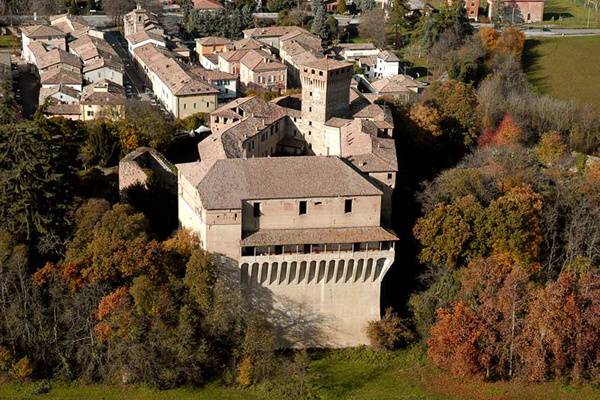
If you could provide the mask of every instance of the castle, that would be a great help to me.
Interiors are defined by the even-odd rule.
[[[301,68],[302,96],[283,96],[270,102],[254,97],[237,99],[215,110],[210,116],[212,134],[198,145],[200,161],[178,165],[178,209],[180,225],[196,233],[203,249],[225,256],[233,264],[244,294],[252,298],[256,307],[266,311],[289,345],[344,347],[367,343],[365,328],[368,321],[380,319],[380,284],[394,260],[395,234],[384,227],[391,217],[391,196],[396,179],[397,161],[393,137],[393,118],[386,107],[370,103],[351,87],[352,64],[324,58],[306,62]]]

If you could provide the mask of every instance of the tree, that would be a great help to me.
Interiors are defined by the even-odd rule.
[[[481,226],[485,217],[485,210],[471,194],[456,200],[450,205],[440,204],[431,212],[418,220],[413,229],[414,236],[420,241],[423,247],[419,256],[420,262],[429,263],[435,266],[442,267],[457,268],[464,265],[474,258],[481,256],[487,252],[487,241],[481,237]]]
[[[462,136],[462,141],[467,146],[475,143],[479,135],[481,128],[477,111],[478,104],[476,95],[471,86],[462,82],[454,80],[448,80],[433,86],[426,96],[434,102],[441,113],[445,130],[450,130],[453,134]]]
[[[515,27],[510,27],[503,30],[501,36],[497,39],[496,46],[496,51],[501,54],[508,54],[512,55],[515,59],[520,60],[522,57],[525,41],[525,34],[519,29]]]
[[[162,114],[157,109],[146,102],[138,101],[130,101],[126,104],[125,113],[126,117],[118,121],[118,129],[122,153],[126,154],[140,146],[148,146],[156,149],[162,152],[166,151],[173,138],[174,128],[170,121],[166,120]]]
[[[410,107],[409,116],[410,120],[420,129],[434,136],[440,136],[442,133],[441,122],[442,118],[436,107],[420,103],[415,103]]]
[[[438,309],[437,314],[437,322],[431,329],[431,336],[427,342],[428,346],[428,358],[437,366],[448,369],[455,375],[463,376],[476,374],[483,369],[479,358],[480,352],[478,346],[478,342],[483,334],[483,323],[476,313],[465,302],[457,301],[448,309]]]
[[[106,14],[111,16],[117,19],[121,17],[128,12],[135,8],[136,5],[134,0],[102,0],[102,7]]]
[[[337,12],[342,15],[346,13],[347,9],[346,1],[344,0],[339,0],[337,6]]]
[[[415,20],[409,16],[410,12],[410,8],[406,0],[393,0],[388,15],[388,23],[394,27],[395,35],[395,43],[397,49],[401,46],[400,36],[406,34],[414,28]]]
[[[83,162],[86,167],[97,165],[104,167],[112,166],[117,164],[121,149],[119,139],[115,131],[113,124],[104,120],[89,122],[85,142],[80,151]]]
[[[361,14],[360,21],[359,30],[362,36],[369,39],[372,42],[378,47],[384,47],[386,42],[386,30],[385,26],[382,22],[385,18],[384,12],[381,8],[376,8],[365,11]]]
[[[567,151],[567,147],[563,141],[559,132],[547,132],[542,135],[536,149],[536,153],[540,161],[545,164],[551,165],[557,162]]]
[[[0,185],[3,189],[0,193],[0,218],[2,226],[18,236],[22,235],[29,240],[33,240],[42,235],[55,233],[61,230],[65,224],[63,217],[69,205],[71,190],[67,184],[70,174],[68,159],[59,145],[51,139],[43,137],[33,123],[28,122],[22,124],[0,126]]]
[[[268,0],[267,3],[267,9],[271,12],[279,12],[283,10],[290,10],[294,8],[297,4],[295,0]]]
[[[575,269],[563,271],[555,282],[551,282],[545,287],[538,290],[534,295],[530,310],[526,318],[524,333],[521,340],[525,373],[530,380],[539,381],[564,378],[576,381],[597,377],[600,352],[598,345],[600,338],[600,294],[598,266],[588,265],[580,270]]]
[[[404,344],[412,339],[412,334],[406,325],[406,324],[391,308],[387,308],[382,319],[374,321],[369,321],[366,329],[366,333],[371,345],[377,349],[390,350],[396,349],[399,345]]]
[[[371,10],[375,8],[375,1],[373,0],[357,0],[354,4],[356,5],[357,11],[363,13],[367,11]]]
[[[311,9],[313,14],[313,18],[311,26],[311,31],[314,35],[319,36],[321,39],[325,40],[329,38],[329,35],[327,21],[327,16],[323,0],[311,0]]]
[[[506,113],[496,130],[486,129],[477,142],[481,146],[512,146],[520,144],[525,140],[525,134],[522,129],[514,120],[510,113]]]

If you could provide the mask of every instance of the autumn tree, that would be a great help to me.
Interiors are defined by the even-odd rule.
[[[536,148],[536,153],[539,160],[544,164],[551,165],[555,163],[566,153],[567,147],[563,141],[559,132],[547,132],[542,135]]]
[[[564,378],[575,381],[597,378],[599,372],[598,359],[600,355],[599,343],[600,339],[600,275],[596,266],[585,263],[586,267],[579,269],[575,268],[563,271],[555,282],[551,282],[545,287],[538,290],[533,296],[533,300],[525,322],[525,330],[521,338],[522,356],[526,377],[535,381],[542,381],[552,378]]]
[[[525,34],[519,29],[515,27],[510,27],[503,30],[498,39],[497,39],[495,51],[501,54],[508,54],[512,55],[515,59],[520,60],[522,56],[525,43]]]
[[[409,114],[410,120],[420,129],[434,136],[439,136],[442,134],[441,123],[441,116],[439,112],[435,107],[421,103],[415,103],[410,107]]]
[[[372,346],[377,349],[392,350],[396,348],[400,345],[405,344],[412,339],[412,335],[405,321],[402,320],[391,308],[387,308],[383,317],[379,320],[373,321],[369,321],[366,328],[366,333],[371,345]]]
[[[361,15],[359,29],[361,36],[367,38],[378,47],[384,47],[386,42],[386,31],[385,24],[381,22],[385,19],[384,11],[378,7],[364,12]]]
[[[347,9],[346,1],[344,0],[339,0],[337,6],[337,12],[342,15],[346,13]]]

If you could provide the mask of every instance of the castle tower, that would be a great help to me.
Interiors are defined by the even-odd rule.
[[[301,68],[300,77],[302,88],[302,103],[301,108],[302,132],[313,153],[317,155],[329,155],[325,128],[325,124],[331,117],[347,117],[349,113],[349,97],[350,83],[353,73],[353,68],[351,63],[324,58],[304,63]]]

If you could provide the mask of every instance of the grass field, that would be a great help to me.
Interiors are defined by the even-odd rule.
[[[600,107],[600,36],[592,37],[572,37],[533,39],[527,40],[524,58],[525,68],[530,80],[540,93],[548,94],[561,99],[573,99],[581,103],[590,103]]]
[[[17,43],[17,41],[15,37],[11,35],[4,35],[0,36],[0,48],[13,48]]]
[[[544,25],[554,25],[566,28],[584,28],[588,27],[588,9],[584,7],[585,0],[547,0],[544,9]],[[600,27],[600,14],[592,8],[589,13],[589,28],[596,28]]]
[[[422,349],[414,348],[382,356],[374,352],[356,350],[331,352],[313,357],[306,381],[313,399],[323,399],[430,400],[590,400],[600,398],[600,388],[567,386],[556,383],[537,385],[518,383],[485,383],[478,380],[455,379],[427,364]],[[53,383],[50,393],[37,396],[30,395],[36,384],[5,384],[0,386],[0,399],[15,400],[27,399],[94,400],[114,400],[126,398],[132,400],[161,400],[282,399],[281,394],[274,395],[263,387],[247,389],[225,389],[213,384],[201,389],[158,390],[142,387],[81,386]]]

